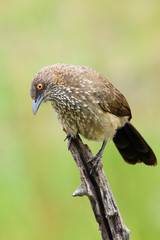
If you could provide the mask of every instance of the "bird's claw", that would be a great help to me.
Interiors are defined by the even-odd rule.
[[[102,156],[98,154],[87,161],[89,162],[87,163],[91,163],[92,162],[93,163],[91,167],[90,174],[91,176],[93,172],[97,172],[99,170]]]
[[[90,171],[90,175],[94,172],[92,171],[96,172],[98,171],[100,166],[101,160],[103,153],[105,147],[107,142],[107,138],[106,140],[104,140],[100,150],[99,151],[96,155],[97,156],[95,156],[88,160],[88,163],[92,162],[92,166]]]
[[[73,140],[75,140],[78,135],[78,134],[75,135],[67,134],[64,140],[65,142],[68,138],[68,149],[69,151]]]
[[[69,134],[67,134],[64,140],[65,142],[68,138],[68,150],[70,150],[72,139],[73,141],[73,137]]]

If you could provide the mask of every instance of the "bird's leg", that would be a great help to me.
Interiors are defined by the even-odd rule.
[[[107,140],[104,140],[102,145],[100,149],[96,155],[87,161],[89,162],[87,163],[94,162],[92,167],[90,171],[90,174],[92,174],[94,170],[97,171],[98,171],[101,161],[101,160],[103,153],[104,150],[107,143]]]
[[[64,140],[65,142],[67,138],[68,140],[68,150],[70,150],[71,144],[72,141],[74,141],[72,140],[76,138],[76,136],[72,136],[71,134],[67,134]]]

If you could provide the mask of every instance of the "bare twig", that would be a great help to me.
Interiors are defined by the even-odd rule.
[[[101,233],[103,240],[129,240],[130,236],[130,232],[125,225],[122,219],[119,211],[115,201],[108,183],[104,172],[102,168],[98,169],[98,173],[90,175],[89,172],[90,170],[87,163],[87,160],[91,159],[93,156],[88,146],[83,144],[79,136],[77,138],[73,139],[70,146],[70,150],[79,170],[81,179],[81,184],[73,194],[73,196],[82,196],[86,195],[89,199],[96,219],[99,225],[99,229]]]

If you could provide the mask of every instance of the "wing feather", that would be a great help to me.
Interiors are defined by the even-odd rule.
[[[123,95],[123,94],[118,91],[108,80],[101,75],[100,74],[98,81],[96,92],[94,93],[99,102],[99,106],[104,110],[102,111],[108,112],[112,114],[120,117],[125,116],[129,116],[129,119],[131,119],[131,111],[128,103],[126,99]]]

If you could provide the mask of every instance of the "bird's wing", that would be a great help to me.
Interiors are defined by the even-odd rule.
[[[129,116],[129,119],[131,119],[131,111],[128,103],[126,99],[110,82],[102,76],[100,76],[99,83],[96,89],[95,96],[98,99],[100,107],[106,112],[108,112],[112,114],[120,117],[123,116]]]
[[[125,98],[107,79],[97,72],[88,67],[82,66],[78,66],[68,65],[67,72],[67,76],[66,74],[65,79],[68,85],[71,79],[71,85],[75,87],[79,86],[81,81],[84,84],[86,84],[86,88],[90,89],[99,103],[99,105],[103,111],[108,112],[120,117],[121,116],[129,116],[129,119],[131,119],[131,113],[130,108]],[[92,82],[90,83],[87,81],[85,80],[88,80]]]

